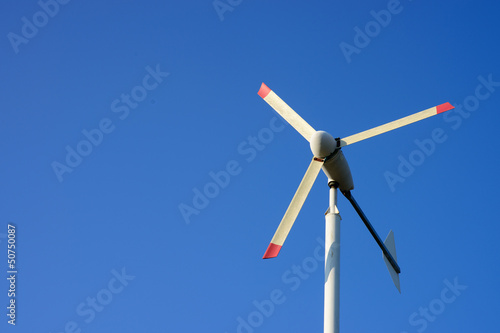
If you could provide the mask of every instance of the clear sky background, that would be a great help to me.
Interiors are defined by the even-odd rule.
[[[256,94],[263,81],[315,128],[326,130],[335,137],[345,137],[447,101],[462,108],[344,148],[356,184],[353,194],[383,239],[392,228],[395,234],[402,293],[394,288],[378,247],[347,200],[339,197],[342,226],[340,325],[342,332],[498,332],[499,266],[498,190],[500,85],[499,8],[497,2],[412,0],[390,1],[219,1],[194,1],[21,1],[5,0],[0,6],[0,154],[0,249],[0,332],[322,332],[323,323],[323,263],[324,214],[329,201],[326,175],[320,174],[278,258],[261,259],[312,157],[308,143]],[[16,326],[7,324],[7,223],[17,226]]]

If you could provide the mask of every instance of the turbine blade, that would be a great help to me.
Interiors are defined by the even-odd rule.
[[[261,97],[294,128],[309,142],[312,134],[316,132],[312,126],[310,125],[291,108],[279,97],[269,88],[263,83],[262,84],[258,93],[260,97]]]
[[[384,263],[385,262],[390,274],[393,281],[393,282],[400,293],[401,293],[400,284],[399,274],[396,272],[389,260],[385,254],[383,254]],[[391,254],[395,261],[397,262],[396,250],[394,236],[393,231],[391,230],[385,240],[384,243],[388,250]]]
[[[424,119],[444,112],[450,110],[454,108],[451,104],[447,102],[439,105],[416,113],[408,116],[388,123],[341,139],[340,148],[372,137],[407,125]]]
[[[269,245],[263,257],[263,259],[273,258],[277,256],[304,203],[320,171],[324,161],[318,158],[313,158],[292,200]]]

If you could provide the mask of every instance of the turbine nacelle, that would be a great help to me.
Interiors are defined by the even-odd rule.
[[[349,166],[345,157],[338,144],[337,140],[333,138],[333,136],[324,131],[317,131],[311,135],[310,142],[310,148],[315,157],[324,159],[324,164],[322,168],[329,180],[337,182],[341,191],[348,191],[353,189],[354,187],[352,176]]]

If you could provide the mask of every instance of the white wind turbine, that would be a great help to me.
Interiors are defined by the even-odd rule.
[[[394,237],[392,230],[383,242],[355,200],[351,193],[354,186],[350,169],[341,149],[343,147],[430,117],[455,108],[449,103],[444,103],[391,122],[342,139],[335,138],[325,131],[317,131],[304,120],[268,87],[263,82],[258,94],[277,112],[309,142],[313,154],[313,158],[263,257],[264,259],[273,258],[277,256],[315,181],[321,168],[327,177],[330,190],[329,207],[325,215],[326,222],[325,245],[324,333],[339,333],[339,327],[340,228],[340,216],[337,207],[337,187],[347,199],[348,199],[383,252],[383,257],[395,285],[400,292],[399,274],[401,271],[397,261]]]

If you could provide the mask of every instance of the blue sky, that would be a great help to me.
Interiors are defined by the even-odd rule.
[[[355,182],[353,194],[383,239],[392,228],[396,240],[402,295],[394,288],[377,246],[347,200],[338,198],[342,218],[340,326],[342,332],[461,332],[497,330],[499,227],[496,209],[498,176],[500,86],[498,5],[492,2],[415,0],[338,2],[312,1],[106,1],[5,1],[0,6],[1,55],[0,76],[1,214],[0,219],[1,275],[7,277],[7,224],[16,225],[16,328],[7,323],[8,280],[0,281],[1,331],[35,332],[319,332],[323,325],[323,262],[321,258],[328,190],[325,174],[320,174],[278,258],[261,259],[311,159],[310,145],[256,94],[263,81],[315,128],[329,131],[334,137],[344,137],[448,101],[457,106],[456,110],[344,148]]]

